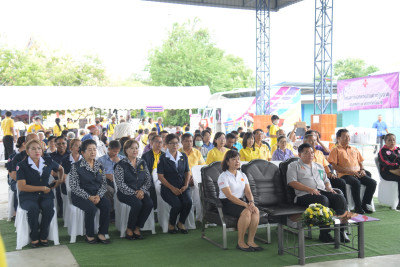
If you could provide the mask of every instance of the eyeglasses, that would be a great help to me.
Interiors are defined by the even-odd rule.
[[[167,144],[174,146],[180,145],[179,144],[179,142],[171,142]]]

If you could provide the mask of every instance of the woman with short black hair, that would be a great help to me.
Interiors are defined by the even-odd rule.
[[[71,196],[72,204],[85,212],[85,225],[86,233],[85,240],[90,244],[100,243],[107,244],[111,242],[104,236],[108,234],[110,216],[110,202],[104,195],[107,190],[107,184],[103,166],[96,158],[97,148],[95,140],[89,139],[82,142],[81,147],[81,151],[83,158],[77,162],[73,163],[69,175],[69,182],[71,189]],[[98,208],[100,211],[100,219],[97,242],[94,236],[94,219]]]
[[[183,235],[188,233],[184,225],[192,206],[192,202],[189,185],[190,173],[188,159],[185,153],[181,153],[178,151],[179,145],[179,138],[174,134],[168,134],[166,137],[167,148],[166,153],[161,155],[157,167],[158,178],[161,182],[161,196],[165,202],[166,202],[171,206],[168,229],[168,233],[175,234],[177,231],[174,224]],[[179,214],[179,220],[177,224],[176,223]]]
[[[234,217],[238,218],[237,228],[238,230],[238,238],[237,249],[248,252],[264,250],[263,248],[258,246],[254,241],[255,236],[259,222],[259,210],[254,204],[254,200],[247,177],[244,173],[240,171],[240,161],[239,152],[231,150],[226,153],[222,162],[222,167],[223,173],[221,173],[218,179],[219,193],[219,197],[223,205],[223,213]],[[248,239],[247,244],[244,240],[244,236],[247,230],[248,228]],[[245,201],[244,196],[246,197],[247,201]]]
[[[225,147],[226,142],[226,138],[224,133],[220,132],[217,132],[214,137],[213,144],[214,148],[209,151],[207,155],[206,165],[216,161],[222,161],[226,152],[230,150],[229,149]]]

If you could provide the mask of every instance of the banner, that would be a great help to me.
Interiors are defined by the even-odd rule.
[[[339,80],[337,83],[337,103],[338,111],[344,111],[357,110],[372,109],[399,108],[399,72],[395,73],[385,74],[345,80]]]
[[[271,114],[275,114],[279,116],[283,120],[285,125],[292,125],[296,122],[301,118],[301,92],[300,88],[294,87],[272,87],[270,97],[270,110]],[[244,105],[242,104],[232,105],[235,107],[236,113],[231,111],[226,119],[223,118],[223,122],[227,131],[230,131],[236,129],[240,126],[244,127],[243,126],[244,121],[249,121],[253,122],[253,117],[256,113],[256,98],[253,98],[251,103],[245,112],[241,111],[239,107]]]

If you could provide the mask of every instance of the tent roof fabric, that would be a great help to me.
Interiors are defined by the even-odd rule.
[[[214,7],[231,8],[251,10],[256,10],[256,6],[257,0],[145,0],[150,1],[170,3],[185,4],[189,5],[208,6]],[[271,3],[270,11],[278,11],[283,8],[296,3],[303,1],[304,0],[271,0],[270,5]]]
[[[81,109],[93,107],[101,109],[144,109],[148,106],[161,106],[165,109],[179,109],[202,108],[206,106],[211,94],[208,86],[175,87],[105,87],[51,86],[0,86],[1,93],[0,110],[68,110]]]

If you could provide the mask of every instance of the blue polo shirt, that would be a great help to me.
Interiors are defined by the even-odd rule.
[[[386,135],[387,124],[383,121],[379,122],[380,121],[375,121],[372,127],[372,128],[376,128],[377,130],[377,134],[378,138],[380,136]]]
[[[107,152],[107,154],[99,158],[98,161],[103,165],[104,169],[104,173],[107,174],[114,174],[114,167],[116,163],[112,161]],[[125,157],[119,154],[117,155],[120,158],[118,159],[122,159]]]

